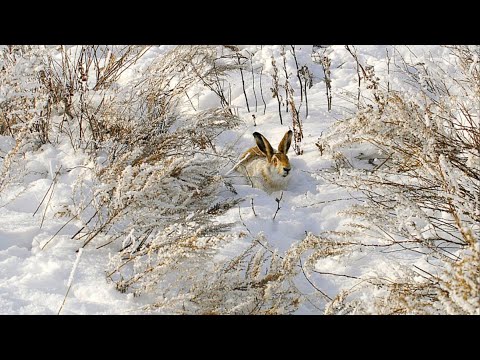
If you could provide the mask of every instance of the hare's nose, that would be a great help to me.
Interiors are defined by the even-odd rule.
[[[288,176],[288,174],[291,169],[289,168],[283,168],[284,172],[288,173],[287,174]]]

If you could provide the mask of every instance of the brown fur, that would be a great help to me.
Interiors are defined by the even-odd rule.
[[[283,188],[287,184],[291,168],[287,154],[291,143],[293,134],[290,129],[283,137],[278,147],[278,151],[275,151],[267,139],[261,134],[256,131],[253,135],[258,145],[250,148],[242,154],[241,159],[243,159],[237,170],[256,181],[256,187],[260,187],[270,192],[270,191]],[[257,179],[262,179],[261,181]]]
[[[249,149],[242,154],[241,159],[245,158],[246,155],[249,154],[248,158],[251,159],[252,159],[255,157],[266,157],[266,153],[265,155],[257,146],[254,146]]]

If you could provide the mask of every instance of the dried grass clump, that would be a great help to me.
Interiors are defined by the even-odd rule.
[[[369,94],[355,116],[337,124],[330,134],[322,139],[330,152],[341,152],[353,144],[369,144],[381,160],[367,169],[343,168],[328,176],[330,180],[346,188],[363,193],[365,200],[345,212],[358,221],[351,224],[362,230],[348,240],[360,244],[367,239],[377,244],[382,251],[411,253],[425,258],[432,268],[424,269],[405,267],[402,271],[403,275],[388,281],[377,279],[371,286],[388,290],[384,298],[376,302],[375,313],[478,313],[479,296],[478,245],[480,230],[480,208],[478,195],[480,191],[480,138],[478,113],[480,64],[474,46],[450,47],[450,60],[456,63],[455,74],[447,73],[440,64],[404,64],[403,70],[412,91],[402,93],[383,88],[370,67],[364,74]]]

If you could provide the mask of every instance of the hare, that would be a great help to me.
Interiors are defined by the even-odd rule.
[[[290,147],[292,140],[292,131],[288,130],[280,142],[278,147],[278,151],[274,150],[268,140],[261,134],[257,132],[253,133],[257,146],[252,147],[242,154],[241,159],[236,168],[237,171],[249,178],[253,186],[261,189],[269,193],[283,189],[287,186],[290,176],[291,167],[287,153]]]

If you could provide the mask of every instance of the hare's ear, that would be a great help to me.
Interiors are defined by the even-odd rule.
[[[278,147],[278,151],[286,155],[290,147],[292,140],[293,133],[292,130],[289,130],[284,136],[280,143]]]
[[[254,132],[253,135],[256,141],[256,143],[259,149],[267,156],[267,160],[270,161],[273,154],[274,154],[274,150],[269,142],[264,136],[257,132]]]

